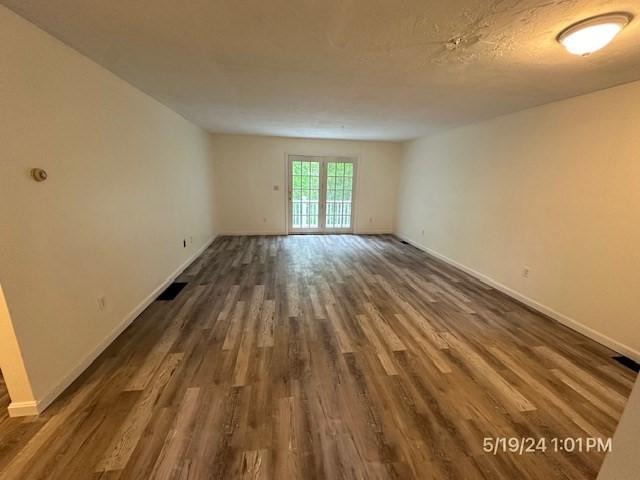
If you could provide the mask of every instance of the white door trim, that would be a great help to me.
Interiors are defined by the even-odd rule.
[[[285,182],[284,197],[286,228],[285,229],[287,235],[292,234],[351,234],[355,231],[357,194],[357,188],[359,177],[359,155],[323,154],[302,154],[285,152],[284,156],[285,166]],[[292,187],[291,182],[292,174],[291,170],[292,166],[292,157],[307,157],[321,161],[320,162],[319,228],[315,229],[293,229],[292,222]],[[326,222],[326,193],[327,188],[326,181],[326,166],[328,161],[340,161],[352,163],[353,167],[350,228],[337,229],[327,229],[325,224]]]

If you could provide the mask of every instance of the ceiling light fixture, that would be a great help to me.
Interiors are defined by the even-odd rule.
[[[617,12],[589,18],[576,23],[563,30],[557,37],[558,42],[562,44],[570,54],[585,56],[603,48],[611,42],[615,37],[633,18],[631,14],[623,12]]]

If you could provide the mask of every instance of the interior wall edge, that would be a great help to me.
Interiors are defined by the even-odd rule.
[[[37,415],[41,413],[73,383],[118,336],[151,304],[164,289],[170,284],[199,256],[209,247],[219,235],[215,234],[197,250],[148,295],[117,325],[94,347],[88,353],[78,365],[61,378],[59,382],[45,394],[34,401],[20,402],[12,402],[8,407],[9,416],[16,417]]]
[[[591,328],[578,321],[551,308],[505,285],[482,273],[417,242],[404,234],[396,232],[395,236],[417,248],[457,268],[499,291],[556,321],[569,328],[615,351],[632,359],[637,362],[640,362],[640,351],[611,338],[606,335]]]
[[[627,401],[624,411],[613,436],[612,447],[605,457],[596,480],[637,480],[640,469],[640,457],[638,453],[637,440],[640,435],[640,377],[637,377],[632,391]]]
[[[4,293],[2,285],[0,283],[0,370],[9,395],[13,399],[20,399],[17,403],[30,402],[34,397],[33,389],[31,387],[31,381],[25,365],[20,343],[16,335],[12,317]]]

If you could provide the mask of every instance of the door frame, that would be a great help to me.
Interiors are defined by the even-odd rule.
[[[324,206],[322,200],[324,196],[323,192],[324,188],[323,178],[324,172],[324,157],[312,155],[299,155],[289,154],[287,157],[287,178],[285,195],[286,199],[287,234],[319,234],[323,233],[323,224]],[[292,176],[291,167],[295,157],[307,157],[311,160],[319,162],[319,182],[318,205],[318,228],[299,228],[293,231],[292,192],[290,180]]]
[[[356,212],[356,207],[357,187],[359,179],[359,155],[329,154],[312,154],[306,153],[302,154],[285,152],[284,156],[285,168],[285,183],[284,199],[286,226],[286,235],[299,234],[314,234],[318,235],[327,234],[352,234],[355,232]],[[353,179],[351,205],[351,224],[349,229],[327,229],[320,226],[316,229],[297,229],[293,230],[292,223],[292,194],[290,181],[291,177],[291,168],[292,162],[291,157],[308,157],[320,159],[320,200],[325,200],[319,203],[319,225],[324,225],[326,220],[326,185],[324,180],[326,177],[326,164],[328,160],[338,161],[341,159],[353,163]]]

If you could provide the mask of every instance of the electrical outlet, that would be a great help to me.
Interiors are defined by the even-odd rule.
[[[101,310],[101,311],[106,309],[106,300],[105,296],[100,296],[97,298],[97,302],[99,310]]]
[[[522,277],[527,278],[529,278],[530,270],[530,268],[525,266],[522,271]]]

